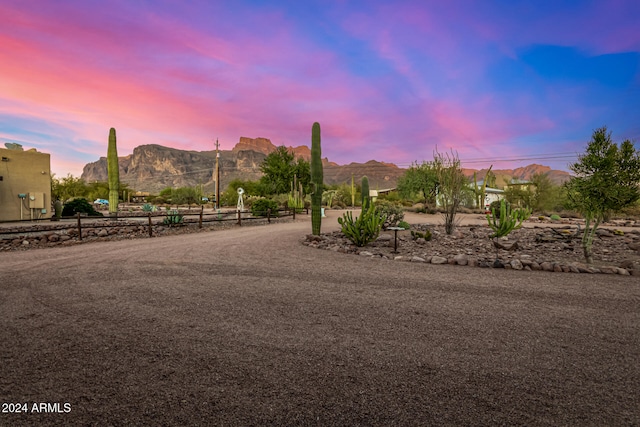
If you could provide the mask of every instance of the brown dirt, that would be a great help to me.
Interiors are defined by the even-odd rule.
[[[313,249],[299,244],[310,228],[306,218],[269,225],[149,239],[105,242],[0,254],[0,395],[3,403],[70,403],[71,413],[0,413],[0,425],[580,425],[639,425],[637,394],[640,387],[640,287],[635,277],[515,271],[394,262]],[[327,232],[337,228],[334,211],[322,226]]]

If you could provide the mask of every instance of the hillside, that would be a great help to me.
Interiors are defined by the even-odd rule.
[[[119,158],[120,180],[136,190],[156,193],[167,187],[178,187],[203,185],[205,193],[213,193],[215,184],[213,175],[216,155],[215,151],[192,151],[176,149],[159,145],[143,145],[135,148],[132,154]],[[256,180],[261,177],[260,166],[267,155],[275,150],[276,146],[267,138],[251,138],[241,137],[238,143],[230,150],[220,150],[220,189],[224,190],[233,179]],[[365,163],[351,163],[347,165],[340,165],[323,158],[325,184],[351,183],[352,175],[357,183],[365,174],[369,179],[371,188],[385,189],[395,187],[398,179],[406,171],[393,164],[371,160]],[[512,170],[492,170],[498,176],[497,185],[502,186],[504,180],[515,178],[526,180],[536,173],[547,173],[553,182],[560,183],[568,179],[568,172],[551,170],[548,166],[534,165]],[[102,157],[97,161],[85,165],[81,177],[85,182],[107,181],[107,168],[106,157]],[[287,147],[297,156],[310,161],[310,150],[308,146]],[[464,169],[464,174],[472,179],[474,170]],[[477,174],[479,180],[484,177],[486,170],[479,170]]]

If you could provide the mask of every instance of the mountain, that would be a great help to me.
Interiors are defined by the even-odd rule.
[[[179,187],[203,185],[205,193],[213,193],[215,184],[214,171],[216,156],[216,151],[194,151],[182,150],[151,144],[136,147],[131,155],[119,157],[120,179],[135,190],[156,193],[167,187]],[[222,192],[233,179],[258,180],[261,176],[260,166],[268,154],[276,150],[276,146],[267,138],[253,138],[241,137],[238,143],[230,150],[220,150],[220,188]],[[324,180],[326,184],[350,183],[353,175],[355,182],[360,182],[362,176],[368,176],[371,189],[385,189],[395,187],[398,179],[406,171],[393,164],[371,160],[365,163],[351,163],[347,165],[340,165],[323,158]],[[557,184],[569,178],[568,172],[550,170],[548,166],[531,165],[513,170],[491,170],[498,176],[497,183],[499,187],[504,179],[518,178],[523,180],[530,179],[534,173],[545,173]],[[81,177],[85,182],[108,181],[106,157],[102,157],[97,161],[85,165]],[[297,157],[302,157],[309,162],[311,156],[309,147],[305,146],[287,147]],[[464,174],[472,179],[474,170],[464,169]],[[482,170],[477,173],[478,181],[484,177],[486,170]]]
[[[553,170],[547,166],[533,164],[513,169],[494,169],[490,170],[496,175],[496,186],[499,188],[503,188],[512,179],[524,181],[530,180],[535,174],[543,174],[547,175],[552,183],[559,185],[569,180],[571,175],[567,171]],[[476,179],[479,181],[484,179],[488,169],[473,170],[475,169],[463,169],[463,174],[473,181],[473,174],[476,173]]]

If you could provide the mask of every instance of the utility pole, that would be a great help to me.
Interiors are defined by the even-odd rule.
[[[219,158],[220,158],[219,147],[218,139],[216,137],[216,154],[215,177],[215,182],[216,180],[215,189],[215,208],[218,209],[219,207],[219,202],[220,192],[219,185],[220,179]]]

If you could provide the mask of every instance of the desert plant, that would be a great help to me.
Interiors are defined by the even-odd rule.
[[[402,207],[400,204],[391,202],[384,200],[377,200],[375,205],[377,209],[380,214],[385,216],[386,219],[383,225],[383,229],[387,229],[389,227],[393,227],[397,226],[398,222],[404,220],[404,212]]]
[[[489,180],[490,175],[491,171],[493,165],[491,165],[488,170],[486,174],[481,187],[478,187],[476,174],[475,170],[473,174],[474,184],[473,191],[475,195],[475,205],[477,208],[484,209],[485,207],[486,187]]]
[[[411,225],[407,222],[403,220],[402,220],[398,222],[397,227],[403,228],[403,229],[407,230],[411,228]]]
[[[524,221],[529,218],[532,210],[519,208],[520,209],[511,210],[510,205],[502,199],[501,201],[499,214],[496,209],[492,209],[490,214],[486,215],[487,220],[490,227],[494,233],[489,236],[491,238],[497,238],[504,237],[511,233],[513,230],[521,228]]]
[[[500,217],[501,203],[502,205],[503,200],[496,200],[492,202],[491,202],[489,206],[489,212],[491,212],[495,211],[498,218]],[[509,208],[510,206],[509,202],[505,201],[504,201],[507,205]]]
[[[65,203],[64,207],[62,211],[62,216],[72,216],[78,213],[85,214],[89,216],[103,216],[103,214],[96,211],[92,205],[85,199],[81,198],[77,198]]]
[[[585,220],[585,227],[581,241],[585,259],[589,263],[593,263],[592,246],[598,226],[609,218],[611,214],[633,205],[640,199],[640,151],[637,151],[630,140],[623,141],[619,146],[611,140],[611,134],[605,126],[595,130],[584,154],[579,156],[577,162],[569,166],[570,170],[575,174],[565,185],[568,199],[569,207],[581,213]]]
[[[368,177],[367,176],[363,176],[361,180],[361,198],[362,196],[361,202],[362,210],[365,211],[369,208],[370,202],[370,194]]]
[[[171,227],[172,226],[177,225],[182,223],[184,218],[182,214],[180,214],[178,210],[167,210],[167,212],[166,216],[163,221],[163,224],[167,225]]]
[[[347,211],[342,218],[338,218],[338,222],[341,226],[341,232],[357,246],[361,247],[376,239],[379,235],[381,229],[386,217],[380,215],[374,205],[370,205],[368,209],[362,211],[360,216],[354,219],[351,211]]]
[[[153,205],[148,203],[145,203],[142,207],[142,211],[145,212],[154,212],[157,210],[156,206]]]
[[[321,155],[321,135],[319,123],[315,122],[312,126],[311,160],[310,168],[311,182],[313,188],[311,213],[312,217],[312,235],[320,235],[321,229],[322,212],[321,210],[323,190],[323,169]]]
[[[426,230],[423,232],[413,230],[412,229],[411,234],[413,240],[418,240],[416,239],[421,238],[427,241],[431,240],[432,236],[432,234],[430,230]]]
[[[457,222],[455,217],[459,207],[465,196],[465,192],[468,188],[468,181],[462,171],[458,154],[452,151],[451,154],[443,154],[435,151],[433,165],[437,179],[438,185],[438,198],[444,210],[445,233],[452,234]]]
[[[253,201],[251,205],[251,211],[252,215],[256,216],[260,216],[267,217],[269,209],[271,211],[270,216],[278,216],[278,203],[271,199],[264,198],[260,198]]]
[[[52,220],[56,221],[60,220],[60,219],[62,215],[63,206],[62,202],[58,199],[54,202],[54,211],[55,213],[53,218],[52,216]]]
[[[116,132],[114,128],[111,128],[109,134],[107,160],[108,179],[109,187],[109,213],[112,215],[117,215],[119,196],[119,171],[118,158],[116,144]]]
[[[554,221],[560,221],[561,219],[561,217],[560,216],[556,214],[552,214],[550,217],[551,220]]]

